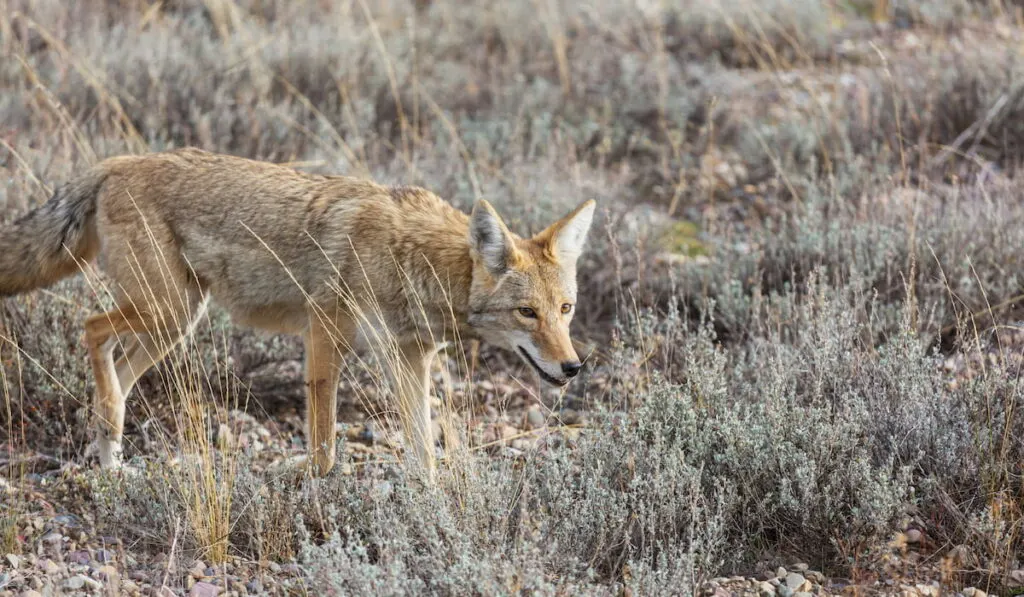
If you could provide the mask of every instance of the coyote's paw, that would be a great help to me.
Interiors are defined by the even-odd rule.
[[[99,438],[90,443],[85,450],[85,456],[87,460],[95,459],[99,464],[102,469],[114,469],[121,468],[123,463],[123,451],[121,443],[117,441],[104,438]]]

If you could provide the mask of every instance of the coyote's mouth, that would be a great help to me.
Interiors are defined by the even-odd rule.
[[[543,380],[552,385],[559,386],[564,386],[568,384],[569,379],[560,379],[552,376],[545,371],[530,355],[522,346],[516,346],[523,357],[537,372]]]

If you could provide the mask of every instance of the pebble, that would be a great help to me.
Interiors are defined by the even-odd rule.
[[[68,561],[75,564],[82,565],[87,565],[91,559],[90,554],[86,551],[82,550],[78,550],[70,553],[67,557]]]
[[[804,576],[795,572],[793,572],[786,575],[785,580],[785,585],[793,591],[800,591],[807,582]]]
[[[263,593],[263,586],[261,582],[258,578],[254,578],[248,582],[245,586],[248,591],[252,593]]]
[[[66,515],[59,515],[53,518],[53,521],[59,524],[70,527],[78,527],[82,525],[79,520],[76,516],[72,515],[64,514]]]
[[[103,549],[98,549],[95,555],[95,560],[103,564],[107,564],[114,561],[115,557],[115,554],[109,550]]]
[[[776,578],[784,578],[787,576],[788,572],[785,567],[779,567],[776,572]]]
[[[53,560],[47,559],[42,562],[40,566],[44,572],[48,575],[52,575],[56,574],[60,571],[60,567]]]
[[[907,544],[915,544],[920,543],[923,537],[923,534],[921,530],[914,528],[906,530],[904,534]]]
[[[1024,587],[1024,569],[1017,569],[1009,572],[1009,586],[1013,588],[1017,588]]]
[[[532,408],[527,411],[526,420],[526,425],[528,429],[536,429],[543,428],[546,423],[546,419],[543,413],[537,408]]]
[[[82,576],[83,580],[85,586],[89,588],[90,590],[97,591],[103,588],[103,584],[97,580],[86,576]]]
[[[825,576],[820,572],[811,570],[805,572],[804,575],[807,579],[813,583],[824,584],[826,580]]]
[[[7,554],[6,559],[9,564],[13,569],[17,569],[20,567],[21,559],[18,555],[14,554]]]
[[[762,581],[758,583],[758,588],[759,594],[763,597],[771,597],[776,595],[776,590],[774,586],[768,582]]]
[[[189,597],[215,597],[220,594],[221,588],[213,584],[205,582],[197,582],[192,588],[189,593]]]
[[[559,416],[561,423],[565,425],[574,425],[582,423],[583,419],[581,415],[576,410],[569,408],[565,408],[560,411]]]
[[[965,597],[987,597],[987,593],[985,591],[972,587],[968,587],[963,590],[961,594]]]
[[[43,595],[37,591],[29,589],[20,593],[19,597],[43,597]]]
[[[206,564],[202,560],[197,560],[190,569],[190,573],[193,577],[197,579],[201,579],[206,576],[205,572],[207,568]]]
[[[87,577],[80,575],[75,575],[65,580],[62,586],[64,589],[73,590],[79,590],[85,587],[86,583]]]
[[[796,563],[792,568],[794,571],[799,572],[806,572],[809,568],[808,564],[804,563]]]
[[[109,565],[105,565],[97,569],[96,573],[101,578],[105,580],[110,580],[118,578],[119,574],[116,568]]]

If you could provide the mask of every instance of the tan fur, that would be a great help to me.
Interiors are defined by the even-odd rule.
[[[88,318],[84,327],[95,378],[101,464],[118,464],[126,396],[138,378],[189,332],[211,296],[239,323],[273,331],[301,334],[306,343],[307,415],[311,470],[323,475],[334,466],[336,387],[346,350],[386,347],[408,447],[431,476],[434,465],[428,396],[430,363],[443,342],[478,335],[521,353],[551,383],[568,383],[565,363],[579,365],[567,330],[573,313],[562,313],[562,304],[575,304],[575,258],[594,209],[591,201],[531,240],[513,236],[486,202],[476,204],[473,220],[427,190],[409,187],[387,187],[351,177],[310,175],[277,165],[189,149],[108,159],[57,192],[48,203],[0,231],[0,296],[24,292],[69,276],[95,257],[112,280],[117,309]],[[532,307],[537,317],[523,317],[518,308]],[[114,346],[123,345],[125,354],[114,361]]]

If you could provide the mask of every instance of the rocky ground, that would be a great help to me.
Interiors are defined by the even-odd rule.
[[[170,551],[143,549],[98,531],[85,480],[96,471],[72,462],[60,462],[42,455],[0,454],[0,464],[8,474],[0,477],[0,496],[5,504],[19,504],[14,525],[16,550],[0,559],[0,597],[30,597],[60,595],[214,596],[316,594],[299,564],[232,558],[220,565],[196,559],[184,571],[173,553],[175,538],[169,537]],[[846,577],[829,576],[802,563],[767,559],[747,576],[714,578],[701,585],[702,595],[716,597],[734,595],[800,597],[815,595],[891,595],[933,597],[956,594],[966,597],[986,597],[987,588],[959,588],[944,582],[970,565],[970,555],[964,546],[937,546],[929,539],[924,521],[908,518],[892,534],[892,543],[856,554],[856,563]],[[486,450],[496,457],[519,458],[544,441],[571,441],[587,429],[587,405],[569,396],[536,395],[534,387],[508,375],[497,374],[473,385],[473,408],[459,410],[453,423],[465,426],[472,450]],[[215,442],[251,456],[254,467],[265,470],[303,452],[298,438],[303,425],[297,411],[261,418],[233,409],[216,431]],[[368,476],[368,468],[390,466],[398,457],[399,436],[395,428],[357,405],[348,405],[339,427],[346,455],[339,466],[342,475]],[[953,383],[970,378],[977,369],[1000,361],[993,353],[951,357],[942,366]],[[467,388],[437,373],[434,383],[450,387],[455,403],[467,403]],[[1002,587],[1024,587],[1024,570],[1011,572]],[[1021,342],[1024,335],[1003,334],[1003,346]],[[435,417],[439,445],[450,440]],[[609,382],[598,377],[590,382],[598,387]],[[435,400],[435,414],[443,411],[440,401]],[[14,469],[24,471],[17,479],[10,474]]]

